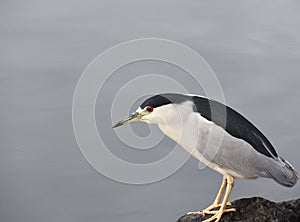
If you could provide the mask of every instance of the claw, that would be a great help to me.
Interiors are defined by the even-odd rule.
[[[196,214],[202,214],[200,215],[205,216],[207,214],[212,214],[216,215],[215,214],[231,212],[236,212],[236,209],[234,208],[229,208],[231,209],[226,209],[222,211],[218,210],[207,210],[207,209],[200,211],[192,212],[188,212],[187,215]],[[228,204],[229,207],[232,204]],[[217,208],[215,207],[211,209]]]
[[[232,205],[228,200],[230,194],[233,186],[234,184],[234,178],[231,176],[224,176],[223,182],[216,198],[213,204],[204,210],[202,211],[195,212],[191,212],[187,213],[187,215],[194,214],[200,214],[204,217],[206,214],[210,214],[214,215],[207,219],[202,222],[210,222],[215,220],[215,222],[219,222],[220,221],[223,214],[229,212],[236,212],[236,209],[232,208],[226,210],[226,206],[230,206]],[[226,192],[224,196],[222,204],[220,204],[220,200],[224,192],[225,186],[226,188]],[[219,210],[214,210],[212,209],[218,208],[219,206]],[[227,187],[226,185],[227,182]]]
[[[216,211],[210,211],[216,208],[218,208],[222,205],[220,204],[212,204],[212,205],[201,211],[201,213],[204,217],[206,213],[207,214],[216,214],[211,212],[218,212]],[[226,205],[226,206],[230,206],[232,205],[231,202],[227,202]],[[231,212],[230,210],[229,212]]]
[[[202,213],[202,211],[197,211],[193,212],[187,212],[186,215],[197,214],[202,214],[204,216]]]
[[[218,211],[202,211],[201,214],[205,216],[205,214],[216,214],[220,212]],[[235,208],[231,208],[229,209],[225,209],[222,213],[232,212],[236,212],[236,209]]]

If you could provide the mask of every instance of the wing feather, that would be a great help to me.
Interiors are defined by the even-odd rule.
[[[194,111],[199,112],[201,116],[221,127],[226,130],[229,134],[237,138],[242,139],[251,145],[255,150],[264,155],[271,158],[277,158],[278,156],[273,146],[268,139],[264,136],[262,132],[243,116],[239,113],[233,109],[221,103],[204,97],[196,96],[192,96],[192,99],[195,105]]]

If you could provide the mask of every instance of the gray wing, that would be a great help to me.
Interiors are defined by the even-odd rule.
[[[193,96],[192,98],[195,105],[195,110],[193,111],[199,112],[201,116],[221,127],[228,133],[234,137],[240,139],[242,139],[251,145],[255,150],[264,155],[271,158],[278,157],[278,156],[274,148],[268,139],[264,136],[262,132],[256,128],[253,124],[240,114],[236,111],[229,107],[223,104],[216,101],[207,99],[203,97]]]

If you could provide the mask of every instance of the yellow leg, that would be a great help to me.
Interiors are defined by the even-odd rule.
[[[211,205],[204,210],[200,212],[204,215],[207,214],[214,214],[214,211],[210,211],[216,208],[221,206],[220,201],[221,203],[221,199],[224,193],[225,189],[227,185],[227,177],[225,176],[223,176],[223,180],[221,186],[215,199],[212,205]],[[229,206],[232,204],[229,202],[228,202],[225,204]]]
[[[202,222],[210,222],[214,220],[216,221],[214,222],[219,222],[222,216],[225,212],[233,212],[237,211],[233,208],[229,209],[226,209],[227,202],[229,198],[231,191],[234,185],[234,178],[231,176],[227,176],[227,183],[226,192],[222,203],[219,210],[217,211],[211,211],[214,215],[210,218]]]
[[[221,206],[220,202],[225,190],[227,183],[227,177],[225,176],[223,176],[223,180],[221,186],[215,199],[212,205],[211,205],[204,210],[203,211],[193,212],[189,212],[186,214],[203,214],[201,215],[205,216],[205,214],[215,214],[215,211],[210,211],[216,208]],[[229,202],[228,202],[225,204],[229,206],[232,204]]]
[[[227,183],[227,179],[226,176],[223,176],[223,180],[221,186],[214,202],[213,205],[219,205],[222,197],[224,193]]]

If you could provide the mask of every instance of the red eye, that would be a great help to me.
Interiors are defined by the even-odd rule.
[[[152,106],[148,106],[146,109],[146,111],[151,113],[153,111],[153,107]]]

